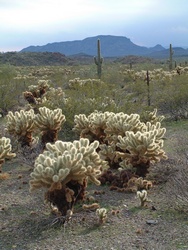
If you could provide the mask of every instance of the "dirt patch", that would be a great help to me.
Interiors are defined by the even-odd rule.
[[[183,155],[172,153],[174,148],[178,140],[176,128],[171,135],[168,148],[170,157],[168,161],[161,162],[153,171],[151,175],[154,179],[161,180],[153,188],[148,191],[148,198],[152,200],[147,207],[141,208],[139,201],[134,193],[120,193],[116,191],[110,191],[108,186],[101,186],[89,185],[87,189],[89,194],[103,207],[107,209],[107,221],[102,225],[100,225],[95,211],[83,210],[81,203],[75,206],[73,215],[71,219],[63,225],[56,216],[51,214],[49,207],[44,202],[44,196],[45,190],[38,190],[29,194],[29,183],[32,167],[16,159],[7,162],[3,166],[3,171],[9,174],[9,178],[4,180],[0,180],[1,191],[0,196],[0,250],[6,250],[10,249],[23,250],[91,250],[95,249],[100,250],[147,249],[147,250],[158,249],[165,250],[188,249],[188,220],[187,211],[177,210],[175,205],[176,201],[175,182],[172,181],[180,169],[186,166],[186,156],[183,164],[179,164],[180,158],[182,159],[187,149],[184,144]],[[185,175],[188,175],[186,170]]]
[[[165,185],[156,185],[148,192],[148,196],[153,200],[146,208],[141,208],[139,200],[135,196],[135,194],[119,193],[115,191],[110,191],[108,186],[97,187],[91,184],[88,188],[89,192],[101,206],[106,208],[108,217],[105,225],[99,225],[95,211],[86,211],[81,208],[81,204],[76,206],[71,220],[63,225],[50,212],[49,207],[43,203],[44,191],[40,191],[30,194],[28,185],[30,168],[23,166],[16,166],[11,171],[9,179],[1,181],[1,196],[0,211],[1,215],[0,223],[1,227],[0,242],[0,249],[17,249],[21,250],[32,249],[55,249],[61,249],[65,250],[78,249],[170,249],[188,249],[188,222],[186,214],[181,214],[171,208],[165,203],[163,190],[165,189]],[[95,195],[95,190],[102,191],[100,195]],[[113,214],[113,210],[119,210],[117,214]]]

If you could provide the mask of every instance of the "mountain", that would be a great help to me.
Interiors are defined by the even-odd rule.
[[[89,37],[82,40],[59,42],[50,43],[42,46],[30,46],[21,50],[21,52],[53,52],[64,54],[65,56],[82,55],[94,56],[97,55],[97,40],[100,39],[101,49],[101,53],[103,57],[121,57],[130,55],[143,56],[151,57],[156,58],[169,58],[169,49],[165,49],[165,48],[158,44],[154,47],[148,48],[144,46],[140,46],[133,43],[129,38],[122,36],[103,35],[99,35],[94,37]],[[188,56],[188,49],[178,48],[173,48],[174,52],[174,56],[184,56],[184,55]]]
[[[21,50],[21,52],[58,52],[66,55],[67,56],[83,53],[91,56],[95,56],[97,52],[97,40],[100,39],[101,47],[101,52],[103,57],[119,57],[129,55],[147,55],[152,52],[159,51],[165,49],[161,45],[157,45],[153,48],[149,48],[142,46],[137,45],[132,42],[126,37],[120,36],[102,35],[93,37],[89,37],[82,40],[50,43],[42,46],[30,46]]]

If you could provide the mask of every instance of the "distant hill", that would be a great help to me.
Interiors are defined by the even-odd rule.
[[[75,63],[73,59],[69,58],[68,58],[64,55],[60,53],[42,52],[37,52],[39,53],[33,52],[23,52],[25,53],[19,52],[8,52],[6,53],[0,53],[0,64],[10,64],[16,66],[41,66],[46,65],[44,66],[51,65],[71,65]]]
[[[42,46],[30,46],[21,50],[21,52],[58,52],[63,54],[67,56],[79,55],[84,54],[82,55],[95,56],[97,53],[97,40],[100,39],[101,45],[101,53],[103,57],[121,57],[130,55],[143,56],[158,58],[168,58],[169,54],[169,50],[164,48],[159,44],[153,47],[149,48],[144,46],[140,46],[135,44],[129,39],[126,37],[122,36],[102,35],[93,37],[89,37],[82,40],[59,42],[50,43]],[[173,48],[175,53],[174,52],[174,56],[178,55],[179,56],[188,55],[188,50],[181,48]]]
[[[149,54],[150,57],[162,59],[163,58],[168,58],[169,56],[169,49],[165,49],[158,51],[154,51]],[[173,52],[174,50],[173,57],[188,57],[188,49],[184,49],[180,47],[173,47]]]

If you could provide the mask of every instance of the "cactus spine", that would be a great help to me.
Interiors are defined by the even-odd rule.
[[[98,78],[100,79],[101,78],[102,70],[102,66],[103,58],[101,57],[100,46],[100,41],[98,38],[97,47],[97,52],[98,56],[96,57],[94,57],[94,61],[97,66],[97,70]]]
[[[169,59],[169,70],[172,70],[172,64],[173,66],[172,62],[172,58],[174,51],[172,50],[172,46],[170,43],[169,54],[170,52]]]

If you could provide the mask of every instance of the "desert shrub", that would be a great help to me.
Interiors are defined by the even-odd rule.
[[[161,112],[171,119],[178,120],[176,119],[188,118],[188,90],[187,92],[188,86],[188,82],[187,80],[188,76],[184,75],[174,77],[171,81],[165,81],[167,82],[161,84],[160,82],[157,87],[161,90],[156,91],[155,100],[156,104]]]
[[[21,93],[21,85],[19,81],[14,80],[14,78],[16,74],[14,67],[5,65],[7,66],[0,66],[0,111],[2,116],[6,115],[8,111],[14,108],[14,106],[18,106],[19,104]]]

